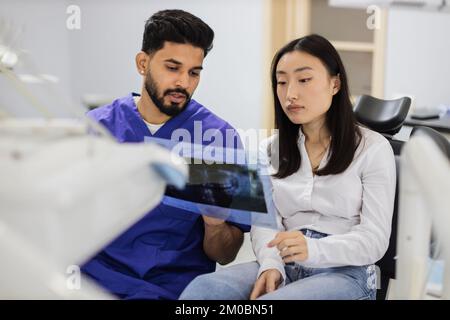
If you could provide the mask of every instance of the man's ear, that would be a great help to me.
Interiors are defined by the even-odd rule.
[[[146,53],[142,51],[138,52],[135,59],[138,73],[142,75],[145,75],[147,71],[149,59],[149,55]]]
[[[340,88],[341,90],[341,84],[340,75],[339,73],[334,77],[333,82],[333,95],[334,95],[339,92]]]

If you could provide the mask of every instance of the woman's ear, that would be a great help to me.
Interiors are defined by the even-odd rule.
[[[333,95],[334,95],[339,92],[340,88],[341,88],[341,84],[340,75],[339,73],[334,77],[333,78]]]

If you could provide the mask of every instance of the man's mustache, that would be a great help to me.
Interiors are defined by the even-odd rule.
[[[184,95],[186,99],[190,98],[190,96],[186,90],[178,88],[174,89],[168,89],[165,91],[164,92],[164,96],[167,95],[171,94],[172,93],[179,93]]]

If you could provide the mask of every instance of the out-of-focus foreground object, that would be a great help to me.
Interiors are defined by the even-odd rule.
[[[85,124],[68,120],[29,120],[5,119],[0,121],[0,261],[0,298],[103,298],[108,297],[83,278],[81,288],[73,289],[70,284],[74,275],[66,273],[68,269],[75,268],[130,226],[159,203],[163,195],[167,182],[182,187],[187,175],[187,169],[181,161],[177,163],[170,153],[157,145],[141,144],[120,144],[104,136],[87,134]]]
[[[436,140],[428,133],[429,129],[414,134],[405,145],[401,157],[400,194],[397,248],[397,279],[391,282],[388,299],[425,299],[427,292],[426,288],[430,269],[430,258],[444,260],[444,273],[440,298],[445,299],[450,299],[450,233],[447,229],[450,225],[450,198],[448,194],[450,187],[450,158],[448,152],[449,144],[446,140],[447,146],[441,144],[444,140]],[[430,241],[434,244],[430,250]]]
[[[72,113],[73,118],[57,119],[42,101],[29,88],[30,83],[24,80],[17,72],[18,66],[27,72],[32,69],[29,64],[33,57],[27,56],[25,50],[15,50],[6,42],[3,30],[0,36],[0,77],[7,81],[2,89],[9,93],[17,93],[28,102],[31,117],[25,118],[14,117],[9,111],[0,104],[0,299],[108,299],[113,297],[81,274],[79,266],[161,202],[167,184],[183,187],[187,179],[188,172],[187,167],[181,159],[155,144],[118,144],[105,128],[84,115],[86,110],[71,104],[58,103],[60,108]],[[54,102],[59,100],[54,90],[49,90],[45,95]],[[33,76],[42,73],[34,71]]]

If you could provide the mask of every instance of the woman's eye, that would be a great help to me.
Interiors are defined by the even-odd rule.
[[[300,79],[299,82],[304,83],[310,82],[309,81],[313,78],[306,78],[304,79]]]
[[[279,81],[278,80],[277,85],[284,85],[287,83],[284,81]]]
[[[167,66],[167,68],[171,71],[176,71],[179,69],[177,67]]]

